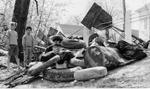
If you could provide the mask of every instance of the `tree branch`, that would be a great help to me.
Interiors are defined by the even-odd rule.
[[[51,6],[49,10],[48,16],[46,20],[45,26],[47,26],[48,21],[50,16],[51,15],[54,3],[54,1],[52,1]]]
[[[38,8],[38,1],[36,0],[34,0],[36,3],[37,15],[39,15]]]
[[[42,22],[41,20],[43,15],[43,10],[42,10],[39,18],[39,22],[37,26],[36,35],[34,36],[37,36],[38,32],[40,29],[39,29]],[[45,0],[43,0],[42,9],[44,9]]]

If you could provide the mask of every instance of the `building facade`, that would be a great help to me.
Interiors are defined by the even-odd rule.
[[[139,26],[139,37],[146,41],[150,40],[150,4],[147,4],[145,5],[136,11],[139,15],[139,20],[138,18],[139,24],[138,23]]]

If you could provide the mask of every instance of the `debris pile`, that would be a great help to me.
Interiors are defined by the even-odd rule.
[[[115,48],[110,47],[106,47],[98,45],[95,45],[91,44],[91,46],[87,47],[83,46],[83,43],[86,44],[83,42],[78,42],[80,41],[69,39],[63,39],[59,44],[55,44],[45,48],[45,50],[40,56],[39,61],[31,62],[28,67],[29,68],[23,69],[23,70],[12,75],[3,82],[3,84],[7,85],[9,87],[15,87],[16,85],[29,83],[30,82],[34,80],[34,79],[41,78],[51,81],[60,82],[67,82],[75,80],[82,81],[103,77],[107,75],[108,71],[118,67],[126,64],[129,62],[142,59],[146,57],[147,55],[143,51],[143,50],[124,41],[119,41]],[[68,46],[63,46],[63,40],[65,40],[65,42],[68,42]],[[126,59],[126,56],[127,55],[127,57],[133,57],[130,59]],[[130,51],[130,54],[123,54],[125,53],[129,53],[127,52]],[[137,52],[141,54],[140,55],[135,53]],[[123,53],[122,53],[120,52],[125,52]],[[77,45],[79,46],[74,46]]]
[[[29,64],[27,68],[13,74],[1,82],[9,87],[14,87],[20,84],[26,84],[38,78],[42,78],[50,81],[61,82],[67,82],[75,80],[82,81],[98,78],[105,77],[108,73],[108,71],[113,69],[127,64],[133,61],[139,60],[144,58],[148,56],[144,53],[144,49],[143,48],[138,46],[138,45],[129,44],[128,42],[122,40],[117,43],[113,43],[105,40],[95,33],[94,34],[96,35],[91,35],[89,38],[88,48],[85,42],[81,39],[76,39],[68,38],[58,35],[52,36],[50,40],[53,42],[49,45],[45,47],[36,45],[35,47],[36,51],[40,51],[34,53],[35,59],[34,61]],[[96,15],[100,19],[95,19],[93,23],[89,23],[92,19],[85,18],[82,22],[84,25],[88,25],[89,30],[91,27],[96,27],[94,28],[100,29],[106,26],[107,24],[108,28],[110,28],[112,24],[112,17],[105,12],[102,8],[99,8],[97,4],[94,3],[94,5],[93,9],[98,8],[101,10],[97,10]],[[107,15],[106,19],[101,19],[102,15]],[[98,24],[99,23],[103,23],[106,22],[110,22],[105,24],[97,26]],[[94,10],[90,10],[89,14]],[[4,68],[6,67],[0,66],[0,68]],[[95,25],[93,26],[91,25],[95,23]],[[5,55],[1,54],[0,55],[4,56]],[[101,13],[97,12],[101,11]],[[96,22],[96,21],[100,21],[100,22]]]

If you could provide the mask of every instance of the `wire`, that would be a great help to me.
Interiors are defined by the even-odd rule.
[[[115,28],[112,28],[113,30],[117,32],[120,36],[124,38],[124,36],[118,32]]]
[[[147,15],[143,15],[135,17],[129,18],[132,19],[131,23],[138,21],[140,21],[140,19],[148,16],[150,17],[150,14],[145,14]],[[118,27],[120,23],[120,25],[124,24],[120,22],[124,22],[120,20],[124,20],[122,19],[124,18],[119,18],[121,19],[117,20],[118,22],[113,23],[113,24],[117,24]],[[105,22],[98,25],[95,27],[101,26],[101,25],[113,22],[114,21],[107,21],[109,22]],[[111,24],[107,26],[102,28],[102,30],[106,29],[107,28],[112,25],[112,24]],[[80,29],[78,30],[70,35],[70,36],[80,31],[82,29]],[[138,20],[133,20],[136,19],[137,19],[138,17]],[[119,23],[119,24],[118,25],[118,23]]]
[[[132,19],[133,21],[131,21],[132,24],[133,22],[140,21],[140,20],[133,20],[133,19],[137,19],[137,18],[140,19],[147,16],[150,16],[150,14],[146,14],[147,15],[137,16],[137,17],[129,18]],[[123,18],[121,18],[117,20],[117,19],[115,23],[113,23],[113,24],[117,24],[117,26],[119,26],[119,24],[122,25],[123,23],[122,23],[123,21],[122,20],[123,20]],[[98,25],[94,27],[98,27],[104,24],[110,23],[114,21],[108,21],[108,22],[105,22]],[[73,34],[70,35],[76,34],[75,33],[79,32],[81,29],[80,29],[75,32]],[[107,26],[101,29],[104,29],[112,25],[112,24]],[[118,23],[120,23],[118,24]],[[117,22],[118,21],[118,22]]]
[[[150,14],[145,15],[141,16],[140,16],[136,18],[132,18],[131,23],[139,21],[143,18],[146,17],[150,17]],[[117,24],[118,27],[120,25],[118,23],[114,23]],[[121,26],[123,23],[120,23]]]
[[[139,17],[129,18],[133,20],[134,19],[138,19],[136,18],[140,19],[147,16],[150,16],[150,14],[146,14],[148,15],[137,16]],[[96,26],[97,27],[102,25],[105,24],[112,22],[114,21],[107,21],[109,22],[102,23]],[[119,21],[112,24],[117,24],[123,22],[122,20],[121,22],[121,19],[123,20],[123,18],[121,18],[120,20],[116,20]],[[137,21],[141,21],[139,20],[135,20]],[[131,21],[131,22],[135,22],[135,21]]]
[[[143,15],[131,18],[129,19],[134,19],[143,17],[148,16],[150,16],[150,14],[145,14],[147,15]]]
[[[148,17],[150,17],[150,14],[145,14],[147,15],[143,15],[135,17],[130,18],[130,19],[134,21],[131,21],[132,22],[139,21],[140,21],[141,18]],[[135,20],[135,21],[133,20],[135,19],[139,19],[139,20]],[[113,24],[115,24],[119,23],[117,22],[115,23]],[[120,22],[122,22],[121,20]]]
[[[120,31],[120,32],[124,32],[124,30],[122,30],[116,27],[117,26],[111,26],[114,28]]]

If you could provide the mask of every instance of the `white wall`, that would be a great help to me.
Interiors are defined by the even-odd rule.
[[[149,16],[145,16],[143,16],[149,14],[148,13],[147,11],[141,11],[143,12],[139,13],[139,15],[145,17],[140,18],[142,17],[140,17],[139,23],[140,21],[139,27],[140,25],[139,30],[140,28],[139,32],[141,32],[139,34],[140,38],[141,38],[146,41],[148,41],[150,38],[150,33],[149,35],[150,31],[149,32],[150,28],[150,20]]]

